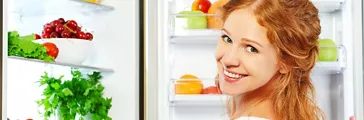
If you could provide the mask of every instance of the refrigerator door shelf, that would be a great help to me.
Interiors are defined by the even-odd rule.
[[[346,1],[344,0],[310,0],[319,10],[319,12],[333,12],[337,10],[340,10],[341,9],[341,5]]]
[[[186,44],[211,45],[216,45],[221,35],[221,30],[209,29],[200,29],[196,30],[175,30],[170,33],[171,34],[170,39],[171,37],[170,42],[172,44]]]
[[[223,95],[215,95],[211,94],[201,95],[189,95],[185,94],[187,95],[176,95],[170,96],[170,105],[171,107],[176,106],[226,106],[227,101],[228,97],[229,96]]]
[[[341,62],[337,61],[332,61],[334,62],[317,62],[313,70],[312,74],[314,75],[331,74],[336,74],[341,73],[344,69],[345,68],[341,66]]]
[[[86,2],[82,0],[13,0],[15,1],[10,1],[10,6],[14,6],[9,9],[9,12],[12,13],[17,14],[23,17],[27,17],[40,16],[56,14],[82,14],[86,15],[95,14],[103,12],[107,12],[115,10],[114,9],[114,7],[109,5],[98,4],[94,3]]]
[[[109,5],[106,5],[98,3],[88,2],[85,0],[69,0],[72,1],[79,2],[83,7],[96,10],[105,11],[109,11],[114,10],[114,7]]]
[[[12,56],[8,56],[8,59],[16,61],[31,62],[35,63],[44,64],[45,66],[52,65],[62,67],[75,68],[80,69],[84,71],[96,71],[110,73],[114,72],[114,70],[109,68],[105,68],[92,66],[80,64],[61,63],[59,62],[45,62],[41,60],[31,59],[24,58],[22,57]]]
[[[215,78],[210,77],[212,78],[198,78],[194,79],[190,78],[186,79],[182,78],[172,78],[170,82],[170,85],[173,86],[180,83],[188,83],[190,82],[195,83],[197,82],[203,84],[203,86],[204,88],[210,86],[216,86],[216,83],[215,83],[218,79],[215,77],[218,75],[214,75]],[[195,76],[198,77],[198,76],[199,75]]]

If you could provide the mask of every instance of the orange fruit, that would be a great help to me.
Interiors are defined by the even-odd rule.
[[[196,82],[200,82],[200,81],[197,76],[190,74],[186,74],[182,76],[181,76],[179,80],[177,81],[184,82],[182,81],[187,82],[192,81]]]
[[[98,3],[100,1],[98,0],[85,0],[85,1],[94,3]]]
[[[220,0],[216,1],[216,2],[212,4],[208,11],[208,14],[214,14],[214,16],[209,16],[207,17],[208,27],[210,29],[222,29],[223,25],[223,24],[218,13],[222,6],[226,4],[229,1],[227,0]]]
[[[175,94],[201,94],[203,89],[203,84],[200,82],[179,82],[175,84]]]
[[[203,85],[201,81],[201,80],[197,79],[199,78],[195,76],[190,74],[186,74],[182,76],[181,76],[179,80],[175,83],[175,94],[201,94],[203,89]]]

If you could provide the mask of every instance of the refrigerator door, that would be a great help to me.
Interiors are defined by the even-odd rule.
[[[354,0],[353,3],[353,12],[354,16],[353,19],[353,23],[356,27],[353,27],[354,41],[355,41],[354,46],[356,53],[355,52],[354,64],[356,67],[354,71],[355,73],[354,85],[355,91],[354,89],[355,110],[355,114],[356,120],[363,120],[364,118],[364,103],[363,99],[364,91],[364,84],[363,80],[364,76],[364,65],[363,61],[364,53],[364,44],[363,40],[364,32],[363,34],[364,22],[364,8],[363,10],[364,2],[361,0]]]

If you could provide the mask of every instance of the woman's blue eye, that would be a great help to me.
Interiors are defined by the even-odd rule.
[[[257,49],[252,46],[248,45],[246,48],[246,51],[253,53],[257,53],[259,51]]]
[[[222,38],[225,42],[230,43],[234,42],[226,35],[223,35]]]

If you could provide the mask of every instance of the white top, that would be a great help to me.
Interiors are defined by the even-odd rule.
[[[256,117],[242,117],[235,119],[236,120],[268,120],[270,119]]]

